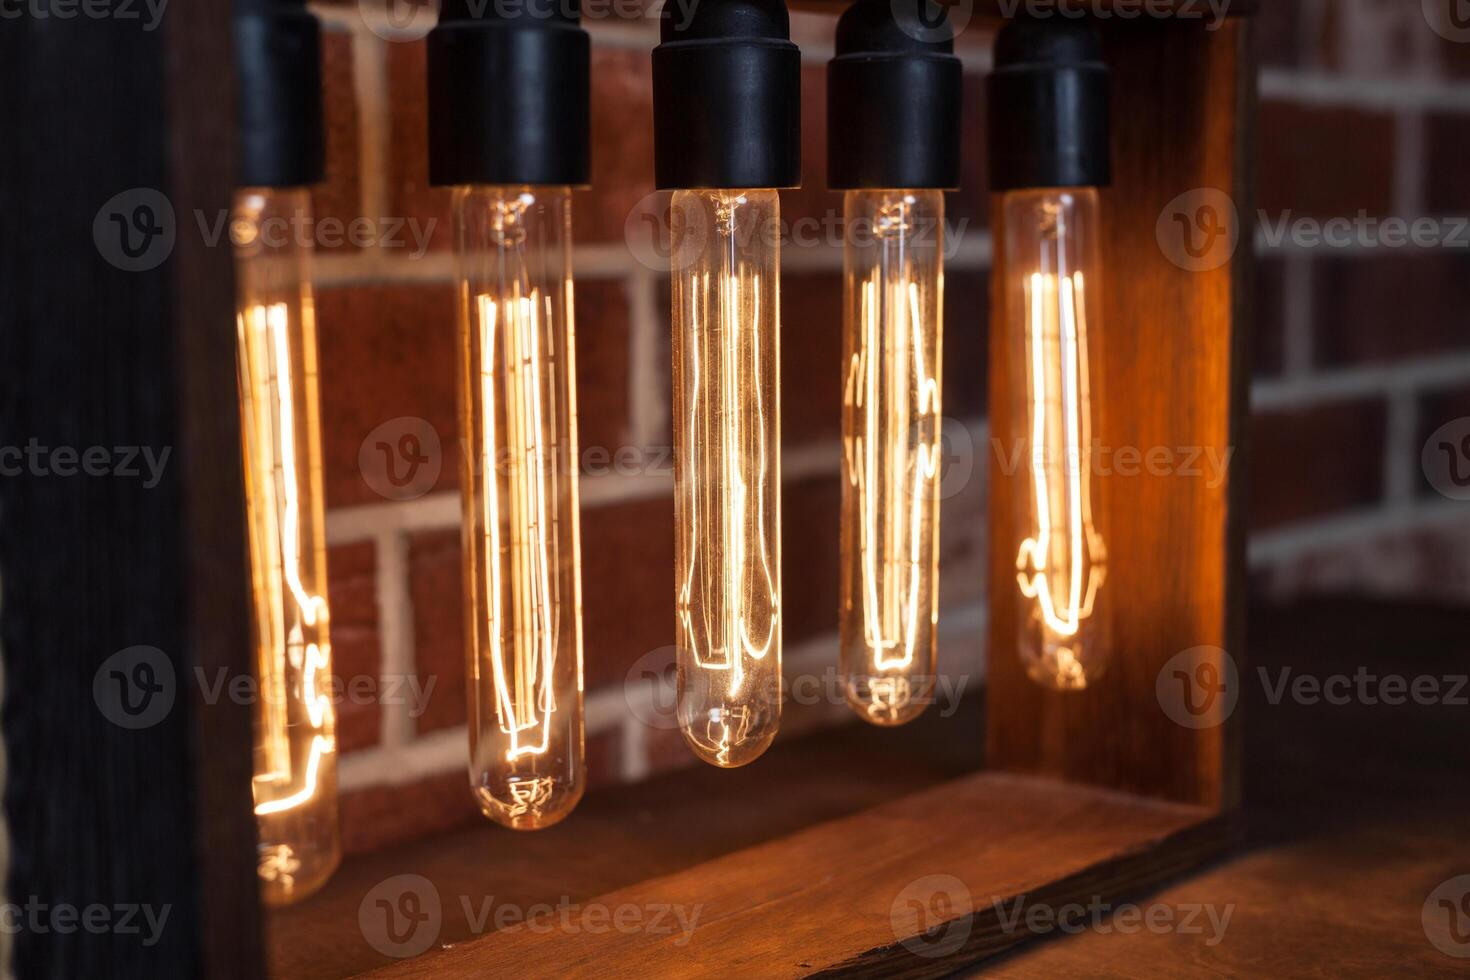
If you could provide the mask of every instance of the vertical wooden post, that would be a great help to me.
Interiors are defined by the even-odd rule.
[[[1191,729],[1169,719],[1155,692],[1160,669],[1177,653],[1200,645],[1222,648],[1242,665],[1244,427],[1247,405],[1252,198],[1248,151],[1255,75],[1248,53],[1249,19],[1231,17],[1212,30],[1199,20],[1110,21],[1104,35],[1113,78],[1114,184],[1102,194],[1105,406],[1098,437],[1104,447],[1168,448],[1177,465],[1193,450],[1231,454],[1227,480],[1214,486],[1205,467],[1199,476],[1168,473],[1105,476],[1109,484],[1109,579],[1114,615],[1113,662],[1097,686],[1075,694],[1045,691],[1027,678],[1015,651],[1017,624],[1013,500],[1025,490],[1025,467],[1006,473],[998,452],[991,453],[991,602],[987,741],[990,767],[1107,786],[1139,794],[1226,809],[1236,799],[1235,716],[1214,727]],[[1228,195],[1240,217],[1238,246],[1225,265],[1197,271],[1180,267],[1157,225],[1179,194],[1210,188]],[[998,439],[1015,430],[1004,364],[1018,353],[1007,348],[1005,329],[991,330],[991,431]],[[993,324],[1005,324],[1004,257],[998,245],[991,290]],[[1192,217],[1195,204],[1219,200],[1198,195],[1187,199]],[[994,240],[1004,241],[997,207]]]
[[[0,30],[0,131],[11,135],[0,163],[0,438],[8,473],[0,479],[0,637],[3,641],[9,868],[6,898],[23,909],[12,953],[15,974],[28,977],[258,977],[263,971],[253,849],[249,709],[226,698],[204,706],[198,677],[248,672],[248,628],[229,239],[204,236],[230,200],[234,156],[229,0],[203,0],[126,18],[20,16]],[[104,695],[121,689],[136,713],[120,721]],[[111,659],[120,651],[142,647],[147,670]]]

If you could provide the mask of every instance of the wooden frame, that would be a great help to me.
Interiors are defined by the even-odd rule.
[[[154,902],[175,907],[165,941],[143,950],[123,937],[24,932],[15,941],[15,967],[24,974],[260,977],[267,961],[251,851],[248,712],[227,700],[209,707],[182,701],[165,723],[137,733],[98,723],[88,699],[93,675],[110,652],[142,642],[164,650],[177,677],[199,668],[248,671],[229,254],[181,233],[172,260],[152,273],[124,274],[103,264],[86,230],[99,203],[118,190],[147,185],[167,191],[180,218],[229,206],[233,166],[231,99],[227,0],[205,0],[170,11],[170,31],[146,34],[119,22],[27,21],[0,34],[5,132],[59,132],[51,146],[16,145],[0,162],[0,210],[28,230],[27,248],[7,253],[0,284],[17,302],[0,307],[3,446],[41,439],[175,446],[175,463],[151,497],[123,484],[0,481],[0,548],[11,837],[10,892],[56,902]],[[986,772],[603,894],[607,903],[698,895],[716,913],[677,958],[646,936],[593,944],[586,938],[502,932],[387,967],[383,976],[485,975],[505,956],[530,957],[538,970],[587,973],[710,972],[730,967],[780,974],[936,976],[1028,938],[998,926],[992,901],[1122,897],[1192,867],[1228,843],[1238,787],[1235,728],[1187,729],[1168,721],[1154,700],[1154,680],[1167,658],[1187,646],[1223,646],[1241,663],[1243,578],[1242,443],[1246,398],[1251,249],[1211,272],[1188,272],[1169,263],[1154,240],[1157,215],[1175,195],[1204,186],[1229,192],[1241,214],[1250,214],[1254,80],[1245,18],[1208,30],[1200,21],[1119,19],[1106,25],[1116,96],[1115,186],[1105,194],[1110,352],[1106,370],[1119,443],[1234,447],[1229,481],[1219,488],[1150,481],[1112,508],[1120,654],[1110,677],[1086,695],[1060,696],[1035,688],[1008,654],[1014,627],[1006,600],[992,606]],[[889,916],[894,895],[929,873],[957,877],[975,903],[906,930]],[[864,841],[898,832],[905,845],[859,869],[851,863]],[[1004,528],[1015,483],[993,476],[992,521]],[[965,938],[940,956],[914,953],[932,939],[963,927]],[[1009,556],[995,553],[992,582],[1010,577]],[[992,386],[992,419],[1003,420],[1005,392]],[[273,943],[287,935],[289,922],[272,919]]]

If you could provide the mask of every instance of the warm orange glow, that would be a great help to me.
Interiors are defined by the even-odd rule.
[[[1017,353],[1010,380],[1017,399],[1016,425],[1025,427],[1020,439],[1027,486],[1018,500],[1017,588],[1022,610],[1020,651],[1030,676],[1049,687],[1075,691],[1093,682],[1105,668],[1110,640],[1104,600],[1108,569],[1107,550],[1095,497],[1099,483],[1094,461],[1094,421],[1101,407],[1096,393],[1097,329],[1089,314],[1095,309],[1096,259],[1089,242],[1096,209],[1096,193],[1087,189],[1016,192],[1008,196],[1005,209],[1011,338]]]
[[[696,260],[674,274],[674,378],[676,469],[676,610],[679,645],[679,718],[686,741],[700,758],[722,768],[746,764],[763,752],[776,733],[780,712],[779,414],[775,388],[777,369],[779,242],[767,234],[779,215],[775,191],[679,191],[674,196],[674,210],[687,218],[682,227],[707,233]]]
[[[461,425],[467,439],[463,476],[464,582],[470,718],[470,783],[483,813],[514,829],[539,829],[557,823],[575,806],[583,790],[583,747],[579,543],[573,314],[569,240],[570,194],[565,188],[473,187],[455,191],[461,286]]]
[[[317,396],[315,328],[305,251],[294,243],[267,249],[258,232],[262,220],[297,217],[308,207],[305,191],[243,191],[237,202],[234,229],[239,264],[238,363],[258,689],[256,700],[254,797],[260,837],[259,870],[267,903],[291,902],[315,890],[334,871],[340,855],[336,824],[334,709],[331,700],[331,664]]]
[[[863,718],[878,725],[904,724],[924,711],[934,686],[938,582],[937,558],[942,280],[939,225],[942,218],[942,195],[926,191],[865,191],[848,193],[846,376],[844,398],[843,595],[841,613],[841,662],[846,700]]]

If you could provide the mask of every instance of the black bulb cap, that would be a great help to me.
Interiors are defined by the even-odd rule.
[[[998,34],[994,49],[994,68],[988,80],[990,181],[994,191],[1042,187],[1107,186],[1111,179],[1109,71],[1103,60],[1101,39],[1096,27],[1087,21],[1050,18],[1043,21],[1023,18],[1009,22]]]
[[[472,184],[587,185],[590,178],[589,128],[590,112],[590,40],[580,25],[579,5],[562,0],[526,0],[512,4],[445,0],[438,24],[428,36],[429,161],[430,183],[436,186]]]
[[[306,10],[304,0],[263,0],[240,4],[233,19],[233,37],[237,71],[237,117],[239,136],[239,185],[249,187],[297,187],[319,182],[324,176],[322,92],[320,64],[320,29],[316,18]]]
[[[661,189],[696,188],[792,188],[800,185],[800,53],[789,39],[789,16],[783,0],[703,0],[690,6],[667,0],[661,12],[661,42],[653,51],[656,186]]]
[[[834,190],[874,188],[955,188],[959,185],[962,87],[962,65],[953,54],[953,39],[942,7],[938,23],[922,20],[923,8],[932,0],[856,0],[839,19],[836,32],[836,56],[828,64],[827,138],[828,142],[828,186]],[[899,16],[900,3],[913,6],[913,17]]]

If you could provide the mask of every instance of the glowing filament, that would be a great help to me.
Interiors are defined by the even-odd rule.
[[[939,409],[939,383],[926,359],[918,285],[903,278],[894,289],[884,290],[881,271],[876,269],[861,285],[861,343],[851,356],[845,400],[861,412],[862,426],[849,443],[848,473],[859,498],[863,634],[874,672],[905,671],[915,662],[924,566],[924,525],[938,468],[937,418]],[[914,420],[908,391],[911,382],[917,394],[917,413],[928,438],[909,451]],[[910,691],[907,684],[874,684],[872,690],[889,704]],[[890,328],[882,331],[885,309]],[[890,390],[881,396],[878,388],[885,383]]]
[[[686,739],[700,757],[718,766],[739,766],[756,757],[773,738],[779,717],[780,599],[777,413],[774,385],[777,368],[777,253],[760,224],[776,215],[775,191],[685,192],[675,194],[675,205],[700,216],[693,224],[708,235],[697,263],[676,273],[674,290],[676,495],[677,517],[675,595],[680,685],[679,718]]]
[[[248,306],[240,318],[246,385],[242,390],[247,436],[247,462],[252,472],[253,570],[260,627],[258,662],[264,729],[258,734],[266,765],[254,778],[257,815],[271,815],[300,806],[315,797],[322,757],[335,751],[328,689],[330,656],[325,644],[306,637],[324,635],[328,614],[325,597],[311,593],[302,582],[302,486],[305,476],[299,469],[298,425],[287,303]],[[295,698],[305,712],[305,723],[314,733],[299,780],[291,755],[291,726],[300,722],[291,715],[287,664],[302,678]],[[296,787],[285,796],[275,796],[283,787]]]
[[[545,309],[538,289],[523,297],[518,290],[501,304],[485,293],[476,298],[481,332],[479,380],[485,410],[480,465],[493,468],[500,457],[494,407],[499,404],[496,393],[495,334],[501,330],[509,391],[505,398],[506,500],[502,503],[495,473],[485,472],[483,500],[483,547],[491,610],[500,610],[508,586],[501,580],[507,570],[511,579],[507,592],[518,606],[509,619],[509,636],[499,616],[488,629],[489,656],[499,730],[507,736],[506,761],[546,753],[557,706],[554,681],[558,608],[552,597],[551,570],[555,562],[553,501],[545,481],[552,451],[542,436],[546,423],[541,380],[546,371],[541,332],[551,319],[549,299]],[[550,781],[535,791],[514,787],[518,815],[549,796]],[[502,505],[506,511],[509,545],[505,571],[501,562]]]
[[[1045,630],[1057,637],[1074,637],[1089,616],[1106,574],[1105,544],[1094,527],[1089,478],[1092,409],[1087,376],[1087,334],[1082,272],[1067,275],[1033,273],[1026,285],[1028,391],[1032,457],[1029,463],[1037,533],[1022,541],[1017,558],[1017,579],[1023,596],[1035,599]]]

